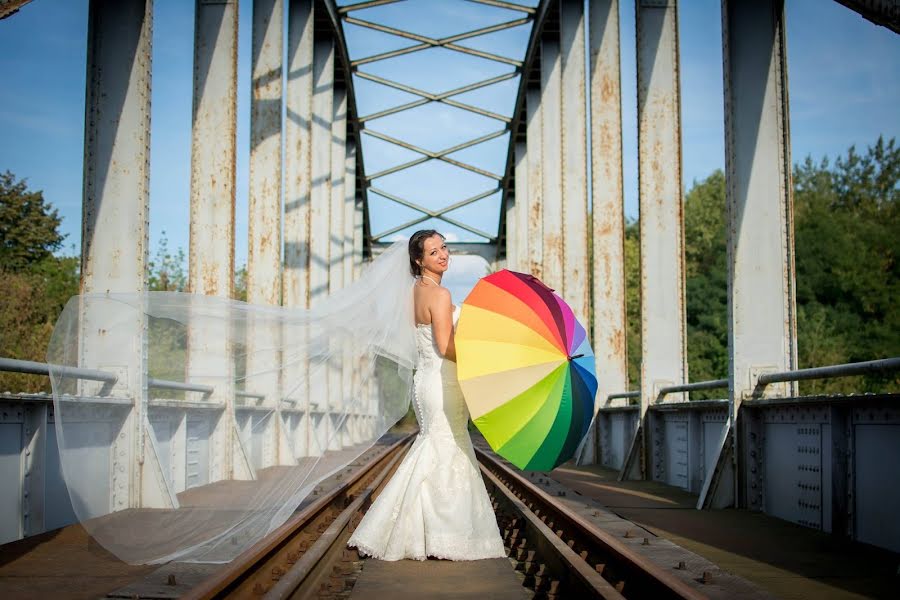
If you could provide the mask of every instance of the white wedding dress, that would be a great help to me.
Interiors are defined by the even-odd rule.
[[[348,542],[362,553],[382,560],[425,559],[431,557],[454,560],[474,560],[505,556],[502,540],[476,460],[467,425],[469,415],[456,377],[456,363],[442,358],[435,344],[431,325],[416,325],[416,340],[418,355],[414,380],[414,408],[420,431],[410,450],[357,527]],[[458,318],[459,306],[453,312],[454,328]]]

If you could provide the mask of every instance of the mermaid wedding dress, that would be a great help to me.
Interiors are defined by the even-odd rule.
[[[477,464],[467,428],[468,413],[456,375],[456,363],[441,358],[435,343],[431,325],[416,325],[417,362],[414,380],[414,408],[420,431],[410,450],[351,536],[347,546],[355,546],[363,553],[382,560],[424,559],[431,557],[454,560],[473,560],[505,556],[502,540]],[[454,328],[459,314],[459,306],[453,312]]]

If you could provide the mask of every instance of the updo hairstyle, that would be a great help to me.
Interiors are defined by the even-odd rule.
[[[437,231],[432,229],[426,230],[420,230],[416,232],[410,237],[408,245],[410,268],[411,274],[417,277],[421,276],[422,269],[417,262],[424,257],[424,241],[432,236],[437,235],[443,239],[446,237]]]

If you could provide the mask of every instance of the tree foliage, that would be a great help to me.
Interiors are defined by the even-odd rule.
[[[900,313],[895,306],[900,289],[900,217],[897,200],[900,195],[900,151],[893,140],[880,139],[862,155],[853,147],[832,163],[826,158],[816,162],[808,157],[794,168],[794,235],[799,368],[804,368],[900,356]],[[717,171],[693,186],[684,200],[687,344],[690,381],[698,381],[728,377],[727,266],[724,173]],[[640,345],[638,226],[635,221],[626,227],[626,251],[629,364],[629,377],[633,389],[639,387]],[[842,393],[896,390],[899,379],[897,375],[852,377],[800,382],[800,393]],[[719,390],[692,394],[692,398],[723,397]]]
[[[61,221],[57,210],[50,207],[45,201],[41,191],[29,191],[25,180],[17,180],[11,172],[0,173],[0,265],[7,271],[18,272],[24,270],[48,257],[62,246],[64,236],[57,231]]]

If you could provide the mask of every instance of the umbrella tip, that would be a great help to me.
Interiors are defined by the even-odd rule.
[[[568,360],[572,361],[571,360],[583,357],[584,355],[583,353],[572,356],[568,356]]]

